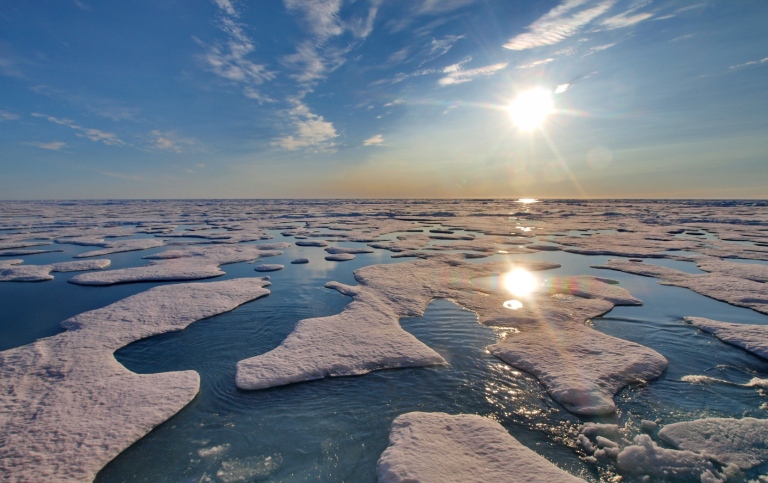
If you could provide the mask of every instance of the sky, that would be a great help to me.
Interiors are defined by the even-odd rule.
[[[761,0],[556,0],[263,0],[145,0],[110,2],[91,0],[5,0],[0,9],[0,199],[240,198],[767,198],[768,190],[768,2]],[[520,125],[517,106],[531,92],[543,93],[550,103],[534,127]]]

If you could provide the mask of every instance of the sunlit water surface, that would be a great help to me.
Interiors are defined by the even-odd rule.
[[[259,391],[239,391],[234,384],[236,362],[276,348],[300,319],[339,313],[350,299],[322,286],[330,279],[354,285],[353,269],[372,264],[405,262],[381,250],[342,263],[325,261],[322,248],[290,246],[282,256],[266,258],[263,262],[285,264],[285,270],[271,273],[271,295],[248,303],[230,312],[192,324],[187,329],[138,341],[116,352],[116,358],[129,369],[141,373],[195,369],[201,376],[201,392],[190,405],[125,451],[99,473],[97,481],[347,481],[376,481],[376,461],[387,445],[389,428],[394,417],[410,411],[438,411],[479,414],[499,420],[517,439],[565,469],[588,479],[610,476],[613,468],[589,466],[580,460],[574,444],[576,428],[586,420],[564,410],[543,391],[535,379],[508,366],[488,354],[484,347],[498,340],[496,330],[478,325],[474,314],[441,299],[430,304],[424,316],[400,320],[403,328],[440,353],[450,364],[443,367],[387,370],[356,377],[331,378]],[[617,395],[618,414],[602,420],[626,425],[628,436],[639,432],[640,419],[656,420],[663,424],[709,416],[764,418],[768,397],[758,389],[745,384],[753,378],[768,378],[768,363],[684,324],[682,317],[691,315],[744,323],[767,324],[768,318],[752,311],[718,302],[682,288],[662,286],[654,279],[589,267],[617,257],[585,256],[560,252],[542,252],[530,255],[496,255],[513,260],[544,260],[560,263],[562,268],[539,273],[542,278],[557,275],[594,275],[614,279],[645,303],[642,307],[619,307],[589,324],[597,330],[651,347],[669,359],[669,368],[657,381],[623,390]],[[160,284],[141,283],[102,287],[84,287],[65,283],[73,274],[55,274],[52,283],[4,283],[0,298],[4,311],[0,320],[0,350],[22,345],[60,332],[59,323],[70,316],[105,305]],[[95,247],[53,245],[64,252],[26,257],[25,263],[39,264],[65,260]],[[108,255],[113,268],[144,265],[143,256],[168,249],[164,248]],[[226,275],[208,281],[264,275],[253,271],[254,263],[223,265]],[[648,261],[692,273],[701,273],[694,263],[663,259]],[[311,259],[308,265],[290,265],[297,256]],[[704,382],[692,382],[684,376],[709,376]],[[274,241],[296,241],[273,232]],[[493,279],[475,282],[494,287]],[[351,243],[333,243],[342,246],[357,246]]]

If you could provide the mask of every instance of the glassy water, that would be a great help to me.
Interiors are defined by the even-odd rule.
[[[364,376],[325,379],[259,391],[239,391],[233,383],[237,361],[272,350],[289,334],[299,319],[338,314],[350,299],[322,286],[330,279],[354,285],[353,269],[376,263],[400,263],[409,259],[392,259],[389,252],[379,250],[342,263],[325,261],[322,248],[290,246],[282,256],[266,258],[263,262],[285,264],[285,270],[271,273],[271,294],[226,313],[196,323],[182,331],[140,340],[116,352],[116,358],[133,372],[146,373],[192,369],[201,374],[201,392],[185,409],[124,452],[100,472],[97,481],[364,481],[375,481],[376,461],[387,445],[390,422],[398,415],[415,410],[481,414],[499,421],[520,441],[562,467],[585,478],[598,479],[598,469],[580,461],[574,445],[574,430],[586,420],[564,410],[545,393],[535,379],[502,363],[487,353],[485,347],[498,339],[495,330],[478,325],[474,314],[441,299],[430,304],[424,316],[400,320],[403,328],[440,353],[450,364],[443,367],[378,371]],[[615,257],[590,257],[560,252],[544,252],[527,255],[496,255],[510,259],[547,260],[563,266],[540,275],[593,275],[614,279],[645,303],[642,307],[619,307],[590,323],[595,329],[651,347],[669,359],[669,370],[656,381],[619,392],[617,415],[601,420],[618,423],[637,433],[640,419],[657,420],[663,424],[709,416],[764,417],[768,397],[757,388],[746,384],[753,378],[768,379],[768,363],[686,325],[681,317],[691,315],[736,322],[767,324],[768,317],[707,298],[683,288],[660,286],[655,279],[591,268]],[[59,322],[73,315],[96,308],[158,285],[142,283],[102,287],[84,287],[65,283],[73,274],[54,274],[55,281],[34,284],[4,283],[0,291],[2,350],[60,332]],[[26,262],[37,264],[66,260],[93,247],[53,245],[65,252],[27,257]],[[109,255],[113,268],[144,265],[143,256],[168,248],[162,247],[150,250]],[[250,262],[222,266],[227,275],[209,281],[261,275]],[[648,260],[691,273],[700,273],[694,263],[671,260]],[[311,259],[308,265],[290,265],[297,256]],[[353,243],[333,243],[340,246],[360,246]],[[258,243],[284,240],[275,232],[275,239]]]

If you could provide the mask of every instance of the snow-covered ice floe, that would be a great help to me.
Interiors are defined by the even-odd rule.
[[[641,263],[622,260],[610,260],[604,265],[593,268],[610,269],[643,276],[658,278],[661,284],[677,286],[687,288],[705,296],[734,305],[748,308],[764,314],[768,314],[768,284],[717,272],[701,274],[691,274],[677,270],[653,264]],[[710,265],[709,269],[713,269],[716,265]]]
[[[12,482],[45,481],[91,481],[99,470],[122,451],[187,405],[199,391],[199,375],[193,371],[141,374],[132,373],[114,359],[114,351],[134,341],[154,335],[183,329],[193,322],[231,310],[246,302],[267,295],[269,282],[259,278],[243,278],[219,282],[161,286],[132,296],[105,307],[78,315],[62,322],[65,332],[24,346],[0,352],[0,458],[0,480]]]
[[[562,470],[515,439],[498,422],[480,416],[467,414],[451,415],[443,413],[412,412],[399,416],[392,424],[388,447],[378,461],[378,477],[380,483],[395,483],[418,482],[424,483],[519,482],[541,483],[580,482],[584,481]]]
[[[153,260],[149,265],[106,271],[99,273],[80,274],[72,278],[68,282],[83,285],[110,285],[119,283],[202,279],[220,276],[226,274],[218,267],[221,265],[248,261],[260,258],[281,255],[279,248],[289,246],[286,242],[256,245],[237,245],[233,244],[198,246],[182,249],[170,250],[147,256],[146,259]]]
[[[670,424],[662,428],[659,432],[659,438],[683,450],[687,450],[708,455],[712,459],[724,465],[733,464],[744,470],[750,469],[768,461],[768,420],[745,417],[741,419],[725,418],[708,418]]]
[[[760,357],[768,360],[768,326],[764,325],[740,324],[717,321],[705,318],[697,317],[685,317],[685,321],[705,332],[709,333],[726,343],[739,347]]]
[[[508,363],[536,376],[553,398],[572,411],[581,414],[605,414],[615,411],[613,396],[623,386],[656,378],[666,369],[667,360],[652,349],[603,334],[585,326],[585,321],[608,311],[616,304],[641,304],[624,289],[597,277],[555,277],[544,292],[529,298],[515,311],[505,307],[507,296],[475,286],[469,279],[507,272],[515,267],[536,271],[557,268],[557,264],[546,262],[512,262],[502,261],[479,264],[464,261],[458,256],[442,255],[406,263],[368,266],[355,271],[357,287],[331,282],[325,285],[355,299],[339,315],[301,320],[292,333],[275,350],[238,362],[236,382],[240,389],[259,389],[332,376],[357,375],[380,369],[445,364],[443,358],[400,327],[399,318],[421,316],[429,303],[436,298],[449,299],[477,314],[480,323],[491,326],[515,328],[517,333],[489,347],[491,353]]]
[[[76,261],[64,262],[42,265],[22,265],[23,260],[19,259],[12,259],[10,260],[0,261],[0,282],[6,281],[15,282],[36,282],[53,280],[52,272],[66,272],[96,270],[102,269],[110,265],[110,260],[106,259],[100,259],[84,261]]]

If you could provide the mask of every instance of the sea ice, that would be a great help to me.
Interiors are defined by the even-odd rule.
[[[763,325],[741,324],[722,322],[699,317],[685,317],[686,322],[690,323],[705,332],[713,334],[714,336],[723,341],[741,348],[765,359],[768,359],[768,326]]]
[[[325,256],[325,260],[330,261],[338,261],[336,262],[349,261],[355,259],[355,255],[350,253],[340,253],[338,254],[332,254]]]
[[[397,417],[392,424],[388,447],[378,461],[377,473],[381,483],[408,483],[412,482],[435,483],[539,482],[543,483],[562,482],[581,482],[584,481],[562,470],[515,439],[498,423],[488,418],[468,414],[450,415],[443,413],[412,412]]]
[[[12,260],[0,261],[0,282],[6,281],[19,282],[33,282],[53,280],[55,278],[49,273],[54,272],[66,272],[96,270],[102,269],[110,265],[110,260],[104,259],[96,259],[98,260],[78,261],[62,262],[44,265],[20,265],[23,260]]]
[[[330,376],[355,375],[386,368],[440,364],[445,362],[440,356],[406,332],[398,324],[400,317],[421,316],[430,301],[436,298],[449,299],[477,314],[480,323],[492,326],[515,327],[519,332],[488,348],[492,353],[507,363],[534,374],[556,400],[572,411],[582,414],[602,414],[614,411],[613,394],[625,385],[658,377],[666,367],[666,359],[651,349],[603,334],[585,326],[584,321],[609,311],[615,303],[640,304],[625,290],[598,277],[574,277],[572,281],[558,279],[542,293],[526,300],[523,307],[513,311],[503,307],[507,296],[474,286],[469,279],[506,272],[515,266],[535,270],[555,268],[559,265],[543,262],[491,262],[480,264],[465,262],[458,256],[442,256],[400,264],[368,266],[354,272],[359,285],[353,287],[330,281],[326,286],[354,298],[341,314],[328,317],[302,320],[280,346],[269,352],[238,362],[236,381],[240,389],[258,389]],[[581,295],[566,298],[554,296],[573,292]]]
[[[757,466],[768,461],[768,420],[746,417],[742,419],[722,418],[708,418],[670,424],[663,427],[659,432],[659,438],[673,445],[678,448],[704,454],[718,462],[725,465],[735,464],[741,469],[746,470]]]
[[[301,257],[303,258],[297,258],[291,261],[290,263],[293,264],[304,264],[309,263],[309,259],[305,258]]]
[[[714,299],[724,301],[733,305],[749,308],[761,313],[768,314],[768,284],[728,275],[721,275],[716,273],[692,274],[673,269],[652,264],[631,262],[622,260],[610,260],[604,265],[593,268],[610,269],[643,276],[658,278],[661,284],[683,287]]]
[[[254,266],[254,270],[260,272],[268,272],[282,270],[285,266],[281,264],[261,264],[255,267]]]
[[[98,274],[92,273],[79,275],[72,278],[68,282],[83,285],[108,285],[120,283],[137,282],[204,279],[224,275],[225,272],[219,269],[219,265],[242,262],[270,256],[279,255],[283,252],[275,251],[276,244],[250,245],[225,244],[219,245],[196,246],[183,249],[169,250],[144,257],[150,260],[156,260],[144,266],[105,271]]]
[[[199,375],[194,371],[142,374],[132,373],[114,359],[114,351],[134,341],[154,335],[183,329],[193,322],[230,310],[248,301],[267,295],[269,282],[258,278],[243,278],[211,283],[170,285],[157,287],[122,300],[105,307],[78,315],[62,322],[67,332],[0,353],[0,437],[0,480],[11,482],[47,481],[91,481],[103,466],[125,449],[189,403],[199,391]]]

